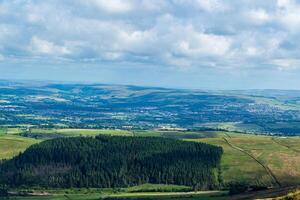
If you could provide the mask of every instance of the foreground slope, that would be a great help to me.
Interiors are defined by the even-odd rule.
[[[217,137],[213,138],[195,139],[191,141],[198,141],[220,146],[224,149],[224,153],[222,157],[222,171],[224,181],[228,183],[231,182],[244,182],[255,185],[272,186],[276,187],[281,186],[300,185],[300,137],[277,137],[254,135],[241,134],[224,132],[219,132]]]
[[[264,165],[270,169],[282,186],[296,185],[300,183],[300,159],[299,154],[300,148],[300,137],[282,137],[254,135],[241,134],[232,132],[226,132],[172,131],[159,131],[155,130],[141,131],[132,131],[97,129],[40,129],[31,128],[31,134],[27,134],[24,130],[10,128],[4,131],[8,133],[0,136],[0,151],[0,160],[10,158],[17,155],[22,152],[32,144],[35,143],[55,137],[83,136],[110,135],[143,136],[151,136],[172,138],[197,142],[202,142],[223,147],[224,152],[221,160],[222,176],[225,184],[232,182],[244,182],[255,185],[272,186],[277,186],[274,180],[262,165],[246,153],[234,148],[227,143],[225,139],[233,145],[244,150],[249,153],[257,159]],[[40,138],[38,140],[33,138]]]
[[[96,138],[84,137],[61,138],[50,140],[34,145],[29,148],[22,154],[6,162],[0,166],[1,174],[0,178],[1,182],[13,186],[34,186],[67,188],[72,187],[99,187],[103,188],[118,187],[122,187],[147,183],[161,183],[168,184],[189,185],[194,187],[194,189],[210,189],[216,187],[220,181],[217,176],[217,167],[219,166],[222,153],[222,149],[211,145],[170,139],[147,137],[121,137],[97,136]]]

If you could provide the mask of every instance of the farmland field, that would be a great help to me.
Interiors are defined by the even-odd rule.
[[[14,135],[4,135],[0,136],[0,159],[8,159],[18,154],[23,151],[30,146],[36,143],[40,141],[35,139],[29,138],[25,138],[20,136]]]
[[[273,187],[277,188],[279,185],[283,187],[300,184],[300,161],[299,157],[300,145],[300,137],[281,137],[244,134],[232,132],[215,131],[171,131],[149,130],[142,130],[132,131],[115,129],[55,129],[33,128],[29,129],[19,128],[2,128],[0,131],[0,159],[8,159],[17,155],[33,144],[56,137],[65,137],[106,135],[125,136],[164,137],[211,144],[221,146],[224,151],[221,162],[222,175],[225,185],[234,182],[244,182],[249,184]],[[191,200],[200,198],[205,200],[220,199],[218,200],[227,199],[226,192],[193,193],[185,193],[190,189],[185,186],[147,185],[142,185],[128,188],[115,190],[111,189],[97,190],[90,189],[46,190],[42,189],[43,192],[49,192],[50,195],[21,197],[16,196],[11,198],[16,200],[23,199],[27,200],[48,199],[55,200],[72,199],[76,200],[87,199],[125,199],[129,200],[138,199],[148,200],[153,199],[182,199]],[[39,189],[34,190],[29,188],[29,191],[35,191],[39,194]],[[288,191],[280,194],[285,195]]]
[[[300,143],[300,137],[277,137],[242,134],[231,132],[209,132],[165,131],[152,130],[138,131],[95,129],[47,129],[35,128],[29,129],[32,135],[22,136],[27,130],[23,129],[9,128],[1,129],[0,142],[0,159],[6,159],[16,155],[24,150],[31,145],[46,139],[35,139],[30,136],[55,134],[54,137],[87,136],[95,136],[100,134],[124,136],[150,136],[174,138],[197,142],[202,142],[220,146],[224,149],[224,154],[222,158],[222,175],[225,183],[229,183],[233,181],[244,181],[248,183],[267,186],[277,186],[276,179],[282,186],[300,184],[300,161],[299,157]],[[240,151],[236,148],[242,148],[245,152]],[[257,163],[256,159],[262,163]],[[273,177],[269,174],[273,172]],[[267,167],[267,171],[264,167]]]
[[[219,133],[219,137],[215,138],[208,138],[196,140],[195,141],[205,142],[211,144],[222,146],[224,150],[224,154],[222,160],[222,165],[224,180],[229,182],[232,181],[245,181],[253,184],[266,185],[271,185],[276,186],[277,184],[274,178],[277,179],[281,186],[299,184],[300,182],[300,160],[298,151],[300,144],[300,137],[290,137],[284,138],[280,137],[260,136],[224,132],[226,133]],[[263,166],[268,168],[274,176],[273,178]],[[246,152],[243,152],[237,149],[238,148]],[[256,158],[261,164],[257,163]],[[232,145],[237,147],[233,149]],[[290,148],[286,145],[290,145]]]

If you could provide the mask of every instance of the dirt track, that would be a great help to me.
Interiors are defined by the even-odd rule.
[[[259,160],[251,154],[245,150],[241,148],[236,146],[229,141],[226,137],[223,137],[223,138],[228,145],[237,150],[247,155],[257,162],[260,165],[264,168],[266,172],[274,181],[276,183],[278,187],[281,187],[281,183],[278,180],[274,174],[270,169],[270,168],[265,165]]]

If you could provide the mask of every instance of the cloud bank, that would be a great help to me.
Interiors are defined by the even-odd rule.
[[[0,5],[0,67],[4,68],[7,65],[38,65],[42,66],[50,61],[57,66],[71,65],[116,66],[115,70],[124,66],[129,66],[139,68],[148,68],[167,69],[171,71],[223,70],[233,72],[247,70],[293,71],[300,69],[300,53],[300,3],[295,0],[242,0],[168,0],[164,1],[156,0],[63,0],[1,0]]]

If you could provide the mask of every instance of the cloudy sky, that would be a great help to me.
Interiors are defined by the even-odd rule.
[[[127,84],[187,88],[214,89],[238,89],[261,88],[300,89],[300,1],[290,0],[153,0],[0,0],[0,79],[32,79]]]

